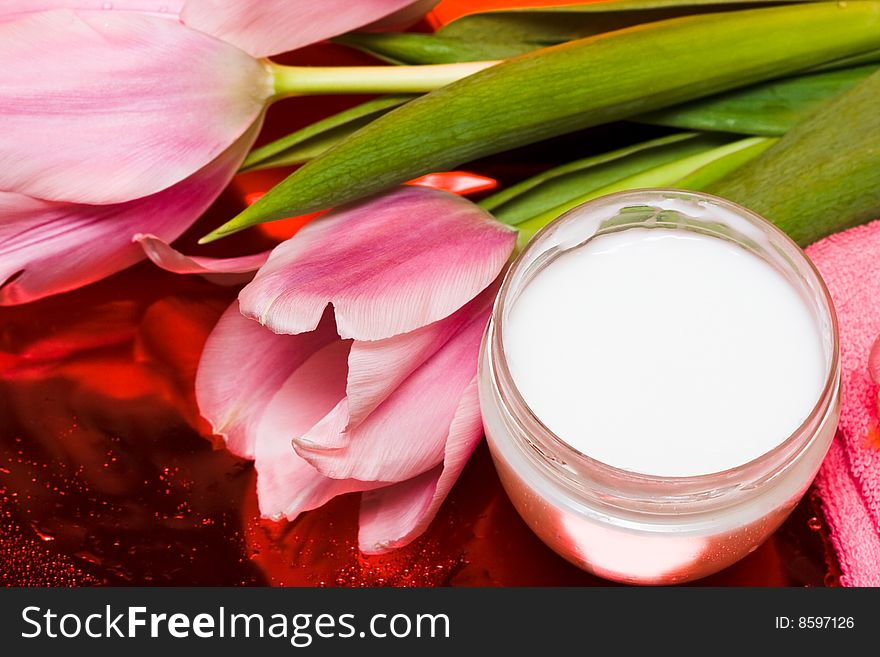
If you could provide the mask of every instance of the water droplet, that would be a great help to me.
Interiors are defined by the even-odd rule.
[[[84,550],[82,551],[74,552],[73,556],[77,557],[82,560],[92,564],[100,566],[102,563],[102,559],[98,556],[91,552]]]
[[[820,531],[823,527],[823,523],[818,517],[814,516],[807,521],[807,525],[810,530],[814,531]]]

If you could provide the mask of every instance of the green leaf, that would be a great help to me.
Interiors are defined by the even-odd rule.
[[[671,161],[616,181],[600,188],[591,190],[547,210],[519,224],[519,233],[518,242],[521,248],[531,239],[538,230],[567,211],[587,201],[609,194],[627,190],[657,187],[681,187],[691,179],[691,184],[686,188],[699,190],[696,185],[700,181],[692,177],[702,171],[709,172],[716,163],[726,172],[756,156],[774,140],[769,138],[751,137]]]
[[[245,171],[299,164],[313,159],[376,118],[414,98],[414,95],[390,95],[373,99],[310,125],[252,151],[244,161],[240,171]]]
[[[394,63],[423,64],[505,59],[548,46],[640,24],[686,15],[707,13],[772,4],[796,3],[804,0],[612,0],[612,1],[550,7],[495,10],[466,15],[444,26],[434,34],[354,33],[340,37],[335,40]]]
[[[705,189],[743,166],[757,157],[777,142],[777,138],[767,137],[763,138],[755,138],[738,142],[738,147],[734,147],[729,151],[706,163],[674,182],[673,186],[677,188],[701,191]]]
[[[876,73],[826,105],[816,113],[795,127],[763,155],[706,190],[747,206],[775,223],[801,245],[807,245],[833,233],[880,217],[880,114],[877,110],[877,101],[880,96],[880,73]]]
[[[634,121],[687,129],[771,136],[779,136],[831,98],[841,93],[877,70],[877,65],[793,77],[752,86],[633,118]],[[374,99],[306,127],[251,152],[240,170],[245,171],[300,164],[313,159],[380,116],[412,99],[416,95],[397,95]],[[568,173],[566,167],[573,167],[572,171],[594,166],[605,163],[605,157],[614,160],[629,154],[629,148],[621,151],[585,159],[542,174],[537,178],[562,176]],[[491,197],[503,198],[519,189],[518,185]],[[529,203],[537,201],[536,195],[528,194]],[[506,221],[508,207],[501,219]],[[653,141],[643,145],[652,148]],[[552,182],[550,189],[562,180]],[[512,213],[510,223],[516,223]]]
[[[800,0],[611,0],[610,1],[548,7],[495,10],[466,15],[450,23],[439,30],[440,35],[468,40],[487,39],[491,40],[528,42],[550,45],[620,29],[634,25],[687,15],[709,13],[768,5],[805,2]]]
[[[431,171],[448,169],[478,158],[559,135],[786,74],[846,56],[880,48],[880,2],[819,3],[671,19],[547,49],[493,66],[414,100],[376,120],[292,174],[237,217],[205,238],[205,242],[258,223],[324,209],[368,196]],[[644,53],[663,53],[648,58]]]
[[[440,34],[402,33],[352,33],[335,38],[334,41],[357,49],[393,64],[437,64],[505,59],[534,50],[539,46],[517,42],[496,42],[484,40],[471,41],[453,37],[445,37]]]
[[[711,149],[730,140],[722,136],[687,133],[678,133],[576,161],[546,171],[512,186],[481,201],[479,205],[493,213],[497,219],[508,224],[515,225],[569,200],[656,166]]]
[[[722,131],[746,134],[777,136],[784,134],[798,122],[816,110],[824,103],[866,78],[877,69],[876,65],[861,67],[795,77],[765,83],[699,100],[637,117],[640,122],[692,130]]]

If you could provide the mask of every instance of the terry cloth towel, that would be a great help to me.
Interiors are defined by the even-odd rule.
[[[845,586],[880,586],[880,420],[878,416],[878,386],[872,381],[868,366],[871,347],[880,334],[880,220],[826,238],[806,249],[827,284],[837,312],[839,324],[842,374],[842,411],[838,433],[820,470],[816,483],[841,569],[841,583]]]

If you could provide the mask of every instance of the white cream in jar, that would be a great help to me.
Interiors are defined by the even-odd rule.
[[[524,401],[553,433],[580,452],[618,468],[659,476],[692,476],[721,471],[744,464],[777,446],[806,419],[822,392],[825,366],[819,328],[805,300],[781,273],[759,257],[730,242],[684,230],[635,228],[598,237],[557,257],[533,277],[511,307],[502,338],[508,366]]]
[[[571,561],[602,576],[631,583],[671,583],[708,575],[750,552],[780,524],[809,485],[833,436],[839,409],[839,373],[835,317],[823,283],[800,249],[773,226],[745,209],[707,195],[647,189],[609,196],[577,207],[536,236],[507,274],[481,354],[481,399],[487,435],[502,481],[521,515],[548,544]]]

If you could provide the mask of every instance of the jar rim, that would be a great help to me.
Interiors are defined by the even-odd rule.
[[[776,226],[753,211],[729,200],[705,193],[663,188],[644,188],[610,194],[586,202],[566,212],[539,230],[506,271],[494,305],[486,336],[491,384],[504,408],[505,414],[520,426],[522,435],[545,461],[544,465],[569,479],[572,472],[582,475],[588,472],[593,483],[602,483],[614,489],[649,486],[653,491],[660,485],[674,500],[719,492],[719,486],[734,485],[739,488],[774,477],[786,468],[808,445],[828,414],[839,391],[840,365],[838,322],[829,291],[819,271],[796,242]],[[541,253],[542,240],[562,224],[581,218],[587,209],[630,199],[645,202],[645,195],[697,200],[721,206],[763,231],[772,240],[788,247],[798,259],[796,275],[801,278],[808,278],[818,292],[830,329],[830,354],[824,384],[816,402],[803,422],[786,438],[768,451],[746,462],[721,471],[681,476],[658,475],[630,470],[611,465],[581,452],[552,431],[531,409],[516,385],[508,367],[502,341],[506,300],[510,297],[515,276],[530,263],[536,251]]]

